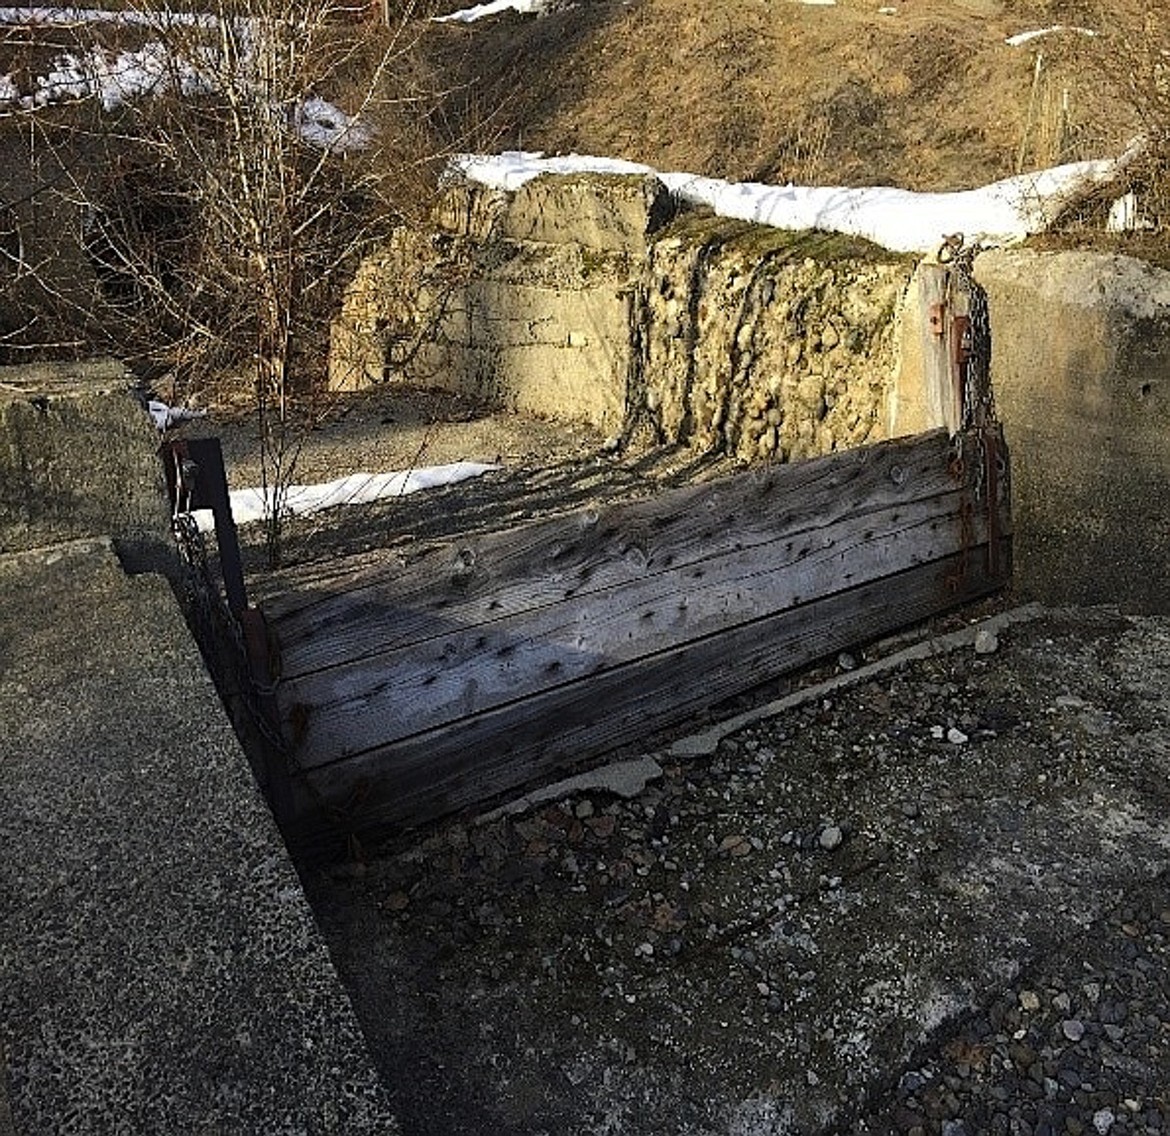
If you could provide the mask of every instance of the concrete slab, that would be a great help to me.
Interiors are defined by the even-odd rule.
[[[109,541],[99,539],[0,557],[0,914],[0,1068],[8,1064],[7,1105],[15,1133],[385,1133],[396,1129],[347,997],[336,976],[297,879],[169,590],[161,578],[124,576]]]
[[[161,462],[157,459],[158,435],[138,397],[133,376],[114,360],[96,360],[0,368],[0,553],[14,553],[65,541],[109,535],[113,538],[124,561],[138,569],[161,568],[171,548],[169,516]]]

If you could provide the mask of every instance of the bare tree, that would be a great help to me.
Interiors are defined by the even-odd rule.
[[[77,93],[90,96],[86,107],[32,107],[24,111],[67,175],[65,188],[84,213],[83,243],[100,285],[100,311],[85,311],[86,319],[113,330],[122,353],[189,386],[232,368],[248,372],[258,421],[269,560],[279,562],[285,502],[303,435],[321,409],[329,326],[342,290],[359,261],[413,207],[424,206],[438,152],[426,124],[432,91],[412,60],[412,6],[396,6],[390,22],[382,5],[353,7],[337,0],[209,0],[198,13],[179,12],[160,0],[136,0],[107,19],[83,13],[73,28],[70,66],[83,77]],[[81,307],[89,303],[57,289],[57,300]]]

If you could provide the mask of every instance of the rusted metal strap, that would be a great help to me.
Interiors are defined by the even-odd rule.
[[[988,548],[987,564],[989,577],[996,580],[1001,574],[1000,542],[1001,534],[999,511],[999,470],[1000,430],[995,426],[988,426],[981,429],[983,450]]]

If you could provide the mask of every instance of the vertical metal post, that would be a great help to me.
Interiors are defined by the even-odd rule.
[[[242,618],[248,607],[238,535],[231,509],[221,444],[218,438],[174,440],[163,447],[173,459],[164,464],[173,507],[183,494],[187,495],[186,505],[190,510],[209,508],[213,515],[222,577],[229,609],[237,619]],[[180,470],[191,475],[191,481],[179,484]]]

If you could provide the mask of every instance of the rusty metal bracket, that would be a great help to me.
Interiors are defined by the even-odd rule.
[[[952,320],[952,340],[953,362],[961,367],[966,365],[972,354],[972,341],[970,319],[967,315],[953,315]]]

